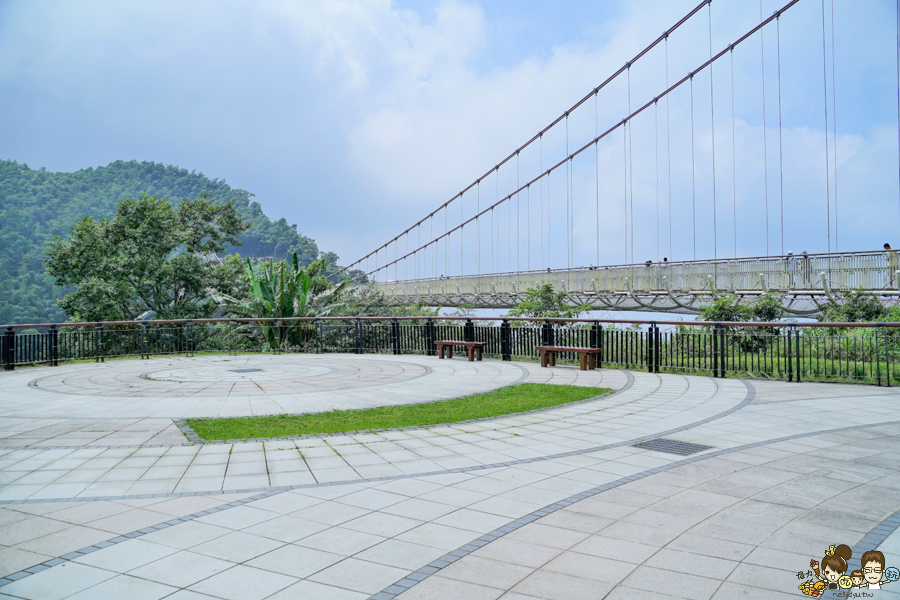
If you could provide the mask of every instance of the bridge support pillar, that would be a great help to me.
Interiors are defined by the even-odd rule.
[[[500,338],[501,358],[505,361],[510,361],[512,352],[511,327],[507,319],[503,319],[500,328]]]

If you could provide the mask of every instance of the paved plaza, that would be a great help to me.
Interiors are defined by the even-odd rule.
[[[295,355],[163,357],[24,369],[0,373],[0,598],[189,600],[386,599],[489,599],[524,600],[797,597],[811,559],[822,561],[830,545],[846,544],[854,550],[849,569],[858,569],[861,552],[878,548],[886,555],[888,567],[900,567],[900,399],[897,389],[853,385],[751,381],[564,366],[542,369],[537,364],[402,355]],[[198,443],[184,418],[292,414],[434,401],[482,392],[521,382],[607,387],[616,393],[562,407],[483,420],[418,428],[221,443]],[[900,597],[900,582],[891,582],[876,597]]]

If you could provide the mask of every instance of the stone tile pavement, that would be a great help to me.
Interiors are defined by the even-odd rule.
[[[170,396],[95,396],[92,410],[123,404],[132,415],[91,414],[80,395],[44,391],[26,384],[55,370],[35,368],[7,391],[6,374],[0,375],[0,412],[6,415],[0,458],[0,598],[438,598],[451,595],[463,598],[696,598],[799,594],[797,574],[834,543],[853,545],[900,509],[898,395],[891,389],[856,386],[754,382],[640,373],[602,370],[584,373],[569,367],[541,369],[533,365],[383,356],[370,359],[428,367],[432,373],[384,385],[373,374],[373,386],[330,390],[327,395],[358,394],[367,403],[413,401],[433,373],[440,393],[532,380],[626,388],[614,395],[562,408],[461,425],[255,443],[187,445],[182,441],[136,441],[147,431],[191,410],[207,410],[209,403],[177,405]],[[661,435],[714,448],[686,458],[632,445]],[[309,380],[326,376],[332,364],[317,357],[290,357]],[[75,400],[82,424],[45,416],[60,396]],[[262,395],[287,410],[309,393]],[[209,367],[194,359],[195,378],[212,377]],[[257,405],[241,400],[244,414],[258,414]],[[122,434],[103,443],[106,428]],[[95,368],[109,376],[114,361]],[[239,407],[229,396],[219,406]],[[13,428],[6,420],[32,423]],[[897,543],[887,536],[885,553]],[[137,443],[115,444],[130,435]],[[361,358],[326,356],[330,361]]]

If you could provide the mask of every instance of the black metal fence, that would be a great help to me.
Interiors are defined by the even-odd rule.
[[[791,323],[697,323],[559,319],[356,318],[304,319],[227,319],[6,326],[0,334],[0,362],[6,370],[25,365],[56,365],[63,361],[102,361],[113,358],[179,354],[271,352],[416,354],[435,355],[435,340],[485,341],[485,355],[506,360],[538,360],[537,345],[601,348],[600,366],[616,368],[645,369],[651,372],[682,372],[725,377],[731,375],[801,381],[848,381],[891,386],[900,376],[897,359],[900,352],[900,323],[837,324]],[[578,362],[575,353],[558,354],[558,362]]]

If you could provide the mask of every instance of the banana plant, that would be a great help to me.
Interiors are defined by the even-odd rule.
[[[299,266],[296,252],[290,264],[285,261],[263,263],[259,276],[254,270],[248,257],[247,262],[247,273],[250,284],[250,296],[242,300],[222,294],[216,298],[222,309],[237,316],[248,317],[282,319],[293,317],[323,317],[345,306],[334,301],[350,282],[345,281],[333,286],[320,275],[326,269],[325,260],[315,261],[304,269]],[[263,322],[260,326],[269,348],[276,349],[298,344],[302,339],[302,329],[313,329],[308,322],[285,322],[276,324]]]

